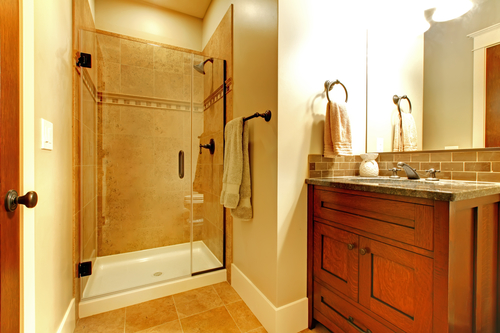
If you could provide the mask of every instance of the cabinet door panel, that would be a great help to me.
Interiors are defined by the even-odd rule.
[[[355,301],[358,301],[358,252],[359,236],[348,232],[319,223],[315,223],[314,228],[314,270],[315,278],[318,278]]]
[[[365,249],[367,254],[360,256],[360,292],[359,299],[361,304],[373,312],[407,332],[432,332],[432,273],[433,263],[432,259],[369,239],[360,236],[360,248]]]

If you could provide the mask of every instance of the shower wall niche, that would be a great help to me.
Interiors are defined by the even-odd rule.
[[[188,52],[171,47],[160,46],[108,33],[92,33],[96,46],[94,62],[97,68],[96,93],[94,112],[94,132],[82,129],[83,150],[94,151],[93,175],[94,195],[93,217],[82,216],[81,235],[94,234],[93,248],[81,252],[93,252],[94,272],[88,280],[82,279],[82,298],[98,296],[153,283],[169,280],[223,267],[224,261],[224,213],[218,202],[222,179],[223,150],[225,61],[218,59],[205,63],[205,75],[195,71],[193,66],[209,59],[195,52]],[[199,145],[208,143],[212,138],[215,142],[214,155],[204,148],[200,154]],[[183,152],[184,177],[179,172],[179,152]],[[89,109],[82,107],[82,119]],[[130,277],[135,272],[145,277]],[[178,261],[170,261],[176,255]]]

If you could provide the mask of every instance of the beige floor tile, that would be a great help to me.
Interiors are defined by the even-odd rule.
[[[213,286],[220,297],[224,303],[225,304],[233,303],[234,302],[239,301],[242,299],[241,298],[234,289],[228,282],[224,282],[213,285]]]
[[[127,307],[126,310],[126,326],[125,333],[137,332],[164,324],[175,320],[178,318],[173,301],[172,296],[166,297],[150,301]]]
[[[248,332],[254,329],[261,327],[262,325],[244,302],[245,301],[240,301],[226,305],[226,307],[239,328],[244,333]]]
[[[240,333],[240,331],[224,306],[223,306],[217,308],[195,315],[180,320],[184,333],[217,333],[221,332],[228,333]]]
[[[125,308],[116,310],[80,319],[75,330],[75,333],[123,333],[124,329],[125,321]]]
[[[183,333],[180,322],[179,320],[174,320],[176,321],[169,322],[165,324],[148,329],[138,332],[139,333]]]
[[[248,333],[268,333],[266,329],[264,327],[260,327],[254,330],[249,331]]]
[[[199,313],[222,306],[223,302],[215,290],[212,286],[207,286],[182,293],[174,295],[173,296],[179,317],[179,318],[183,318],[191,316],[195,314]]]

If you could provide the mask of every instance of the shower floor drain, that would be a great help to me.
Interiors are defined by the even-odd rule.
[[[155,277],[160,276],[162,275],[162,272],[157,272],[153,274],[153,276],[157,276]]]

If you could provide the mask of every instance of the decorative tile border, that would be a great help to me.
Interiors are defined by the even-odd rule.
[[[223,97],[223,90],[224,86],[222,85],[221,85],[209,96],[205,99],[204,104],[204,110],[208,109]],[[226,93],[229,93],[232,89],[232,78],[228,78],[226,81],[226,85],[227,89]]]
[[[142,107],[160,109],[164,109],[180,111],[191,111],[190,102],[170,100],[150,97],[146,97],[114,93],[98,92],[98,102],[105,104],[111,104],[118,105]],[[194,112],[204,112],[203,107],[201,103],[194,103]]]
[[[441,179],[446,179],[472,181],[500,182],[500,149],[483,149],[475,150],[469,149],[467,150],[443,151],[404,153],[380,153],[377,159],[380,171],[379,175],[384,176],[389,176],[393,173],[388,170],[397,166],[397,162],[404,162],[416,169],[421,178],[427,177],[426,170],[433,168],[442,171],[436,175]],[[338,157],[334,159],[330,158],[326,158],[318,154],[308,156],[309,170],[309,177],[312,178],[359,175],[359,167],[361,160],[360,156]],[[398,174],[403,177],[407,175],[401,170]]]

